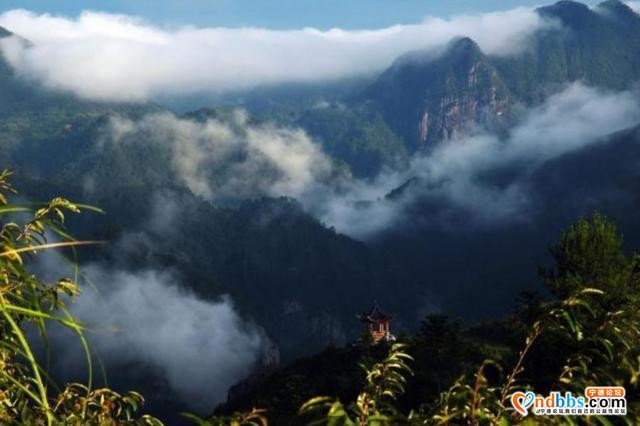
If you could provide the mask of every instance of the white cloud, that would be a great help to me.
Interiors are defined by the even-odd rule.
[[[110,270],[96,265],[83,267],[83,271],[101,292],[86,288],[71,309],[76,316],[94,329],[89,336],[93,350],[111,367],[139,362],[152,367],[161,372],[174,392],[193,409],[210,410],[215,404],[224,400],[229,387],[250,373],[259,356],[263,338],[258,330],[244,323],[232,306],[230,299],[224,298],[216,302],[202,300],[177,285],[177,280],[169,274],[150,270],[136,273]],[[66,354],[62,362],[77,362],[77,354]]]
[[[107,140],[100,143],[142,143],[159,144],[169,150],[173,169],[177,175],[193,193],[210,200],[249,198],[259,196],[299,196],[313,186],[329,178],[333,170],[331,162],[318,145],[314,144],[304,131],[276,126],[272,124],[250,124],[245,113],[241,111],[235,111],[227,122],[212,119],[202,122],[178,118],[168,113],[149,115],[138,121],[121,118],[113,118],[106,134]]]
[[[627,5],[637,13],[640,14],[640,1],[630,1],[625,3],[627,4]]]
[[[281,82],[308,82],[345,77],[383,69],[402,53],[415,49],[438,49],[455,36],[470,36],[489,54],[508,54],[524,47],[528,36],[546,25],[532,9],[518,8],[513,10],[444,19],[430,17],[415,25],[400,25],[374,30],[352,30],[333,29],[326,31],[309,28],[294,30],[272,30],[261,28],[192,28],[165,29],[149,25],[134,17],[93,12],[85,12],[75,19],[36,14],[23,10],[11,10],[0,15],[0,25],[35,43],[30,47],[15,38],[0,41],[0,48],[13,67],[21,74],[35,79],[50,88],[68,90],[86,98],[102,100],[136,101],[160,95],[182,95],[204,91],[217,92]]]
[[[400,173],[387,173],[380,176],[373,184],[355,183],[349,190],[338,196],[324,198],[322,203],[315,207],[325,222],[350,235],[365,238],[404,220],[406,212],[417,199],[431,201],[434,211],[421,211],[421,216],[412,216],[412,221],[420,218],[437,226],[446,226],[452,216],[463,217],[466,226],[482,224],[508,223],[514,220],[528,220],[530,216],[530,190],[527,186],[527,179],[542,163],[601,141],[604,136],[640,123],[640,102],[636,93],[629,92],[611,93],[575,83],[549,98],[541,105],[527,111],[521,122],[512,129],[506,139],[486,133],[463,137],[441,145],[431,153],[414,158],[408,171]],[[392,200],[383,199],[388,190],[412,177],[417,177],[420,181],[409,189],[407,196]],[[489,182],[485,176],[508,167],[516,168],[516,175],[505,184],[499,186]],[[369,204],[356,203],[363,200],[380,200]]]
[[[372,181],[357,180],[338,174],[325,154],[302,130],[278,127],[273,124],[250,124],[245,114],[237,111],[231,121],[208,120],[203,122],[177,118],[170,114],[154,114],[136,122],[115,118],[110,125],[110,143],[149,143],[160,144],[170,149],[174,171],[193,192],[213,201],[261,196],[291,196],[299,199],[309,211],[340,232],[359,238],[367,238],[396,225],[416,219],[410,212],[416,200],[426,200],[437,207],[422,215],[424,220],[447,225],[452,216],[463,217],[468,225],[507,223],[513,220],[529,220],[530,194],[527,177],[545,162],[599,141],[605,136],[640,122],[640,106],[637,95],[630,91],[614,93],[574,83],[536,107],[527,110],[505,138],[487,133],[463,135],[413,159],[409,168],[401,172],[386,170]],[[499,186],[485,177],[511,166],[517,169],[515,176]],[[407,192],[408,196],[387,200],[384,196],[411,178],[420,178]]]
[[[167,382],[172,394],[191,409],[208,413],[217,403],[225,401],[229,387],[250,374],[260,361],[264,348],[270,344],[264,333],[258,326],[243,320],[227,295],[214,300],[204,300],[192,293],[172,271],[151,266],[132,271],[99,263],[81,265],[81,294],[67,306],[75,318],[88,326],[85,334],[92,352],[105,365],[107,380],[123,383],[116,374],[127,370],[132,365],[140,365],[153,373],[145,377],[148,382]],[[53,326],[50,337],[54,346],[52,372],[63,381],[86,381],[87,367],[83,350],[76,334],[67,328]],[[73,274],[72,264],[55,251],[47,251],[39,254],[30,266],[40,278],[50,282]],[[128,233],[114,245],[114,250],[125,257],[139,254],[139,249],[127,243]],[[166,212],[153,211],[148,224],[152,229],[159,215],[167,216]],[[135,378],[125,382],[125,386],[134,386]],[[149,399],[158,398],[151,393]]]

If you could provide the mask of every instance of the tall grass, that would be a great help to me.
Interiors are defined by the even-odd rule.
[[[65,215],[78,214],[84,210],[97,210],[91,207],[75,204],[63,198],[55,198],[45,205],[34,207],[11,204],[9,200],[16,192],[9,182],[10,173],[6,170],[0,173],[0,418],[0,424],[67,425],[162,425],[160,421],[150,416],[136,417],[136,413],[143,401],[142,396],[134,392],[121,395],[109,389],[92,389],[93,370],[89,345],[84,335],[85,326],[67,310],[67,302],[79,294],[77,261],[75,250],[77,246],[98,243],[94,241],[75,241],[64,227]],[[33,325],[46,344],[47,329],[54,323],[72,330],[81,342],[86,356],[89,380],[87,384],[69,384],[61,391],[51,379],[46,368],[37,359],[31,342],[25,331],[26,324]],[[52,283],[44,282],[29,270],[28,263],[43,250],[71,249],[71,256],[74,261],[74,276],[62,278]]]

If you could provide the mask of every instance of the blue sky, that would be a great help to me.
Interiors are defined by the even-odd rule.
[[[0,10],[7,10],[15,8],[25,8],[33,11],[74,16],[85,9],[137,15],[157,24],[177,25],[190,24],[201,26],[259,26],[273,28],[298,28],[304,26],[312,26],[322,28],[336,27],[349,28],[374,28],[399,23],[413,23],[428,15],[444,17],[459,14],[503,10],[521,5],[528,6],[552,2],[541,0],[384,0],[82,0],[3,0]]]

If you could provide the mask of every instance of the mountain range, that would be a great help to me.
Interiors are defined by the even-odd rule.
[[[321,90],[311,86],[288,92],[283,88],[255,91],[243,105],[260,121],[271,119],[307,130],[336,162],[345,164],[355,176],[373,177],[382,167],[403,168],[416,152],[449,143],[479,127],[503,134],[517,120],[521,106],[535,106],[561,86],[577,80],[593,86],[614,90],[631,88],[640,73],[640,17],[620,1],[611,0],[592,8],[576,2],[564,1],[538,9],[538,14],[556,24],[535,34],[528,47],[521,52],[510,56],[488,56],[469,38],[455,39],[439,54],[417,51],[402,55],[390,67],[375,78],[367,77],[360,83],[337,83]],[[110,116],[117,115],[134,119],[165,110],[158,104],[116,104],[82,101],[69,94],[46,91],[25,76],[17,76],[5,60],[0,60],[0,112],[0,158],[16,170],[18,179],[29,189],[24,195],[43,197],[62,189],[76,197],[90,196],[87,201],[110,206],[109,211],[116,212],[134,199],[141,208],[150,203],[151,196],[140,197],[139,193],[155,188],[173,187],[194,199],[193,203],[208,205],[182,186],[171,173],[166,154],[153,144],[111,146],[108,151],[96,149],[102,131]],[[370,279],[356,278],[362,268],[380,284],[392,281],[403,289],[405,279],[380,272],[402,269],[377,258],[368,262],[327,263],[327,258],[311,256],[299,261],[316,271],[329,271],[341,283],[335,291],[352,291],[356,288],[371,288]],[[340,245],[346,259],[371,250],[315,223],[320,245]],[[236,283],[238,271],[226,266],[232,278],[220,278],[222,288],[250,287],[251,278],[244,284]],[[273,299],[283,300],[299,278],[294,275],[286,279]],[[124,230],[136,223],[136,218],[110,218],[106,221],[123,222],[106,228]],[[248,248],[238,239],[228,238],[229,252],[247,253]],[[289,212],[295,202],[272,200],[265,203],[267,211],[282,203],[281,211]],[[84,187],[89,173],[101,189],[98,193],[88,194]],[[292,265],[284,265],[275,269],[276,274],[296,270],[304,276],[306,267]],[[297,224],[287,230],[265,231],[295,235],[300,231]],[[227,220],[252,220],[244,215],[230,215]],[[262,250],[254,249],[253,257],[261,264]],[[306,217],[307,213],[294,207],[295,216]],[[325,284],[325,279],[317,279],[318,293]],[[250,304],[250,292],[239,298]],[[368,291],[362,298],[368,300],[375,291]],[[327,305],[319,304],[314,308],[320,312]],[[203,207],[215,215],[214,207]],[[283,280],[281,276],[272,280],[274,284]],[[3,38],[12,34],[2,29]],[[252,205],[259,212],[262,204]],[[188,272],[197,268],[183,266]],[[315,222],[308,216],[303,222]],[[321,93],[331,93],[327,99]]]
[[[377,299],[397,315],[397,327],[413,329],[427,312],[441,311],[473,320],[501,313],[522,289],[539,289],[534,266],[545,263],[545,246],[576,217],[598,209],[616,219],[630,243],[640,243],[640,228],[635,213],[640,203],[640,122],[601,138],[598,142],[546,160],[531,170],[513,163],[482,177],[495,188],[506,189],[515,175],[530,191],[535,209],[528,220],[485,227],[471,225],[466,211],[459,211],[442,200],[423,196],[429,183],[410,175],[390,189],[387,197],[358,200],[369,206],[388,202],[404,207],[398,225],[364,241],[341,233],[317,217],[301,200],[266,193],[231,202],[211,200],[179,178],[168,147],[154,140],[153,130],[140,132],[135,143],[104,142],[115,117],[134,123],[149,115],[159,114],[193,123],[219,122],[234,128],[233,108],[241,107],[248,112],[248,125],[303,129],[331,161],[332,173],[325,179],[373,184],[381,174],[409,170],[417,160],[450,145],[469,143],[468,136],[489,134],[506,141],[525,117],[568,85],[578,82],[605,92],[633,91],[640,77],[640,16],[621,1],[609,0],[593,8],[568,0],[537,9],[537,13],[552,24],[533,34],[523,50],[509,55],[488,55],[469,37],[456,38],[440,51],[413,51],[399,56],[388,69],[376,75],[319,84],[282,85],[255,89],[239,95],[221,96],[217,103],[187,114],[159,101],[140,103],[110,103],[81,100],[71,94],[48,90],[27,76],[20,75],[0,56],[0,162],[15,171],[15,184],[27,200],[40,200],[59,195],[105,208],[107,215],[84,215],[70,220],[69,225],[81,238],[109,240],[113,245],[85,250],[82,262],[101,262],[127,270],[158,268],[176,270],[182,284],[206,300],[230,294],[242,316],[259,325],[286,359],[314,352],[330,343],[348,343],[361,331],[353,315]],[[453,230],[434,221],[443,214],[453,214],[462,226]],[[159,210],[172,218],[159,227],[150,226]],[[13,35],[0,27],[0,39]],[[513,253],[507,263],[501,256],[504,252]],[[363,213],[362,223],[373,219]]]
[[[581,81],[589,85],[615,90],[630,88],[640,76],[640,17],[628,6],[617,0],[610,0],[591,8],[579,2],[563,1],[536,10],[539,15],[550,22],[551,26],[534,34],[525,49],[514,55],[486,55],[474,41],[464,37],[454,41],[439,55],[429,51],[410,52],[401,56],[385,71],[359,93],[344,100],[348,108],[334,107],[332,113],[339,116],[341,110],[361,111],[364,116],[381,116],[383,121],[368,120],[376,124],[376,135],[381,131],[396,135],[402,144],[388,137],[384,145],[360,132],[360,137],[345,137],[344,145],[357,146],[359,155],[375,157],[374,164],[393,163],[405,157],[405,151],[414,152],[425,149],[469,131],[471,126],[479,126],[492,131],[503,131],[517,119],[519,107],[536,105],[570,82]],[[336,144],[336,132],[325,111],[310,111],[300,124],[326,143]],[[364,169],[352,158],[360,156],[336,152],[336,157],[343,160],[363,176],[373,176],[380,168]],[[356,129],[362,125],[351,119]]]

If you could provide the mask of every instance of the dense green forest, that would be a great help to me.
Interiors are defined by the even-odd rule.
[[[467,327],[441,315],[426,316],[417,335],[400,335],[398,344],[373,344],[366,329],[359,340],[345,347],[330,347],[319,354],[262,375],[246,391],[218,409],[218,415],[206,420],[190,414],[184,416],[201,425],[302,424],[360,425],[411,424],[519,424],[531,421],[514,412],[507,399],[515,391],[532,389],[539,393],[561,390],[581,394],[588,385],[625,386],[629,403],[627,416],[620,419],[630,425],[640,420],[637,383],[640,376],[640,332],[639,325],[640,255],[623,253],[622,238],[613,223],[596,212],[591,218],[578,220],[548,249],[555,262],[552,267],[538,270],[547,292],[544,296],[528,292],[520,297],[511,316]],[[71,248],[74,252],[92,241],[75,241],[64,229],[65,217],[90,208],[57,198],[37,209],[12,204],[8,199],[14,192],[8,181],[9,172],[0,175],[2,227],[0,307],[2,336],[0,375],[0,421],[11,424],[163,424],[151,416],[135,417],[143,398],[134,391],[123,395],[106,388],[93,388],[93,384],[68,384],[60,390],[48,375],[47,366],[34,355],[32,339],[45,339],[51,322],[74,330],[86,349],[91,370],[90,347],[84,336],[85,326],[69,313],[68,304],[80,291],[76,275],[50,283],[39,279],[27,269],[31,259],[43,250]],[[570,420],[608,424],[607,418],[596,417]],[[566,418],[548,417],[546,423],[570,421]],[[47,230],[56,233],[58,240],[47,241]],[[39,336],[27,333],[27,325],[37,328]],[[14,216],[32,213],[20,223]]]
[[[640,283],[640,259],[636,253],[626,254],[621,249],[622,238],[612,223],[597,213],[588,219],[581,219],[548,248],[554,260],[553,268],[540,268],[539,273],[546,290],[545,295],[525,292],[515,302],[512,315],[463,328],[459,322],[444,315],[430,315],[425,318],[418,334],[400,336],[401,345],[373,344],[364,338],[347,347],[331,347],[312,357],[299,360],[281,369],[257,378],[250,391],[218,408],[220,412],[252,407],[264,407],[274,424],[307,424],[316,409],[326,416],[327,424],[397,424],[518,424],[525,420],[514,412],[506,398],[518,389],[534,389],[539,395],[559,390],[582,394],[587,386],[604,383],[626,387],[629,401],[629,415],[621,420],[626,424],[636,424],[640,419],[638,392],[640,337],[638,310]],[[398,375],[392,374],[393,367],[387,366],[390,382],[382,384],[372,373],[386,364],[397,366]],[[609,424],[607,419],[554,419],[559,424]],[[362,405],[362,386],[366,392],[379,392],[379,387],[391,390],[389,395],[378,394],[369,405]],[[409,354],[404,363],[395,365],[388,355]],[[328,399],[316,399],[300,411],[299,406],[318,395],[329,395]],[[555,423],[551,417],[537,420],[546,424]]]
[[[540,26],[513,53],[496,52],[484,37],[450,37],[437,48],[398,51],[377,71],[325,81],[290,81],[245,89],[176,97],[152,96],[138,101],[98,100],[45,84],[0,53],[0,168],[11,167],[13,174],[0,175],[0,288],[0,424],[183,424],[187,410],[191,421],[216,424],[523,424],[504,397],[518,390],[583,392],[586,384],[626,386],[630,415],[609,422],[638,424],[638,282],[640,154],[640,15],[622,1],[608,0],[594,6],[564,0],[525,13]],[[118,285],[113,278],[152,278],[124,283],[137,291],[169,288],[169,299],[152,294],[137,305],[146,313],[163,310],[141,334],[169,353],[183,343],[177,359],[207,366],[238,339],[255,337],[241,368],[200,385],[216,395],[177,390],[169,375],[188,381],[206,375],[183,373],[183,364],[148,358],[146,348],[109,347],[111,322],[139,318],[119,306],[93,304],[87,288],[108,296]],[[400,345],[372,344],[355,317],[375,300],[395,316],[392,326]],[[0,45],[23,42],[25,58],[35,43],[0,26]],[[155,329],[156,322],[181,317],[198,320],[178,332]],[[71,356],[73,345],[58,335],[59,327],[71,331],[90,368]],[[189,304],[155,307],[184,296],[211,316],[202,315]],[[55,282],[43,274],[70,270],[71,276]],[[239,356],[234,352],[218,370],[225,373]],[[99,318],[93,314],[105,306],[118,314]],[[606,417],[573,422],[608,425]],[[216,334],[218,321],[237,333]],[[230,316],[210,315],[222,306]],[[73,318],[74,305],[85,317]]]
[[[416,329],[426,306],[475,320],[503,314],[519,290],[538,288],[534,267],[547,261],[543,246],[576,217],[597,209],[616,219],[631,245],[640,244],[640,230],[635,219],[638,148],[638,128],[603,137],[601,143],[552,159],[534,171],[515,163],[477,177],[492,188],[506,188],[512,176],[525,176],[533,204],[522,224],[506,222],[490,229],[465,225],[471,212],[457,210],[439,197],[428,197],[432,184],[407,176],[412,185],[400,186],[388,199],[402,208],[397,223],[366,241],[343,230],[336,231],[311,207],[299,200],[258,193],[232,203],[206,199],[188,189],[174,168],[172,147],[150,130],[134,132],[119,143],[110,137],[114,118],[136,122],[149,114],[168,114],[168,108],[152,102],[138,104],[89,102],[65,93],[47,91],[16,74],[6,61],[0,58],[0,158],[5,165],[15,165],[15,181],[25,199],[40,200],[60,195],[102,207],[108,215],[73,219],[73,227],[88,238],[113,241],[135,235],[136,251],[124,259],[108,247],[87,248],[79,260],[124,264],[126,268],[171,267],[179,271],[188,287],[207,299],[229,293],[243,314],[259,323],[280,347],[285,359],[311,354],[331,341],[344,342],[353,338],[352,315],[381,294],[388,294],[387,308],[402,311],[399,328]],[[430,117],[429,146],[442,135],[484,116],[485,107],[510,119],[486,122],[497,132],[518,119],[519,107],[536,105],[564,84],[579,81],[614,90],[632,87],[639,72],[638,15],[618,1],[608,1],[592,9],[578,3],[564,1],[537,11],[561,23],[563,30],[556,27],[532,35],[532,48],[513,56],[486,55],[472,39],[454,39],[444,53],[433,60],[425,51],[411,52],[380,74],[320,84],[303,84],[257,89],[247,94],[225,95],[214,107],[171,116],[181,124],[212,122],[229,125],[232,108],[241,107],[249,111],[249,124],[272,122],[305,130],[334,163],[338,183],[350,175],[369,181],[382,170],[404,170],[417,153],[418,124],[426,111]],[[176,205],[185,206],[175,233],[169,235],[147,226],[156,211],[170,211]],[[476,84],[467,89],[464,84],[471,67],[477,70]],[[449,113],[466,105],[477,105],[456,118]],[[500,254],[507,249],[514,255],[505,265]],[[377,205],[381,200],[364,198],[362,206]],[[441,225],[442,216],[453,223],[453,230]],[[284,304],[300,306],[294,313],[286,310]],[[222,171],[210,179],[230,178]],[[363,224],[370,220],[363,209]]]

